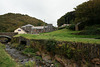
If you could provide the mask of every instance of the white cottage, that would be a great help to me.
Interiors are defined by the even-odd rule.
[[[24,29],[18,28],[13,32],[15,32],[19,34],[28,34],[23,30]]]

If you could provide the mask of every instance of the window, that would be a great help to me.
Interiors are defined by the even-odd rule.
[[[20,31],[22,30],[17,30]]]

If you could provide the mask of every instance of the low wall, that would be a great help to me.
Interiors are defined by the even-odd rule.
[[[68,67],[66,66],[71,67],[100,67],[100,44],[96,44],[82,43],[71,42],[63,41],[47,40],[39,40],[33,39],[29,40],[25,38],[21,37],[17,38],[13,38],[12,43],[14,42],[19,43],[24,40],[24,41],[28,42],[27,45],[32,45],[30,46],[38,49],[39,49],[39,50],[38,54],[42,56],[43,58],[47,56],[47,55],[51,55],[49,56],[53,59],[57,59],[55,60],[59,61],[64,67]]]
[[[0,35],[4,35],[11,36],[11,37],[18,34],[19,33],[9,32],[0,32]]]
[[[16,43],[21,44],[22,41],[26,41],[26,44],[24,45],[30,45],[30,42],[31,40],[21,37],[13,37],[11,43]]]

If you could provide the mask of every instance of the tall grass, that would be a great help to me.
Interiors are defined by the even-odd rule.
[[[19,67],[17,63],[10,57],[4,49],[6,47],[4,45],[0,43],[0,67]]]

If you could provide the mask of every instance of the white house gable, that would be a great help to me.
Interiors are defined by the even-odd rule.
[[[27,34],[23,29],[19,28],[17,29],[13,32],[17,32],[19,34]]]

